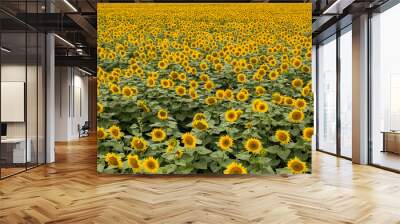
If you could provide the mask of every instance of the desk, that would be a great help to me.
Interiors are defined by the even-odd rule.
[[[383,151],[381,152],[390,152],[398,154],[400,154],[400,132],[388,131],[384,132],[382,132],[383,134]]]
[[[31,162],[31,148],[32,142],[30,138],[27,139],[23,138],[4,138],[6,139],[1,139],[1,145],[2,155],[3,159],[3,152],[7,152],[5,155],[10,158],[5,158],[6,162],[13,163],[17,163],[15,164],[22,163]],[[25,151],[25,139],[27,143],[26,152]],[[12,156],[8,156],[8,152],[10,152],[11,152]]]

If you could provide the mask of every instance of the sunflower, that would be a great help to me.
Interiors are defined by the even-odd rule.
[[[170,88],[171,87],[171,83],[169,79],[162,79],[161,82],[161,87],[164,88]]]
[[[294,109],[296,110],[291,111],[288,115],[289,122],[290,121],[294,123],[299,123],[303,121],[304,117],[304,113],[300,110]]]
[[[304,110],[307,106],[307,102],[303,99],[297,99],[294,103],[295,107],[301,110]]]
[[[250,152],[254,154],[259,154],[262,148],[263,148],[262,144],[260,140],[255,138],[250,138],[246,140],[245,145],[245,149]]]
[[[160,128],[154,128],[151,133],[152,140],[156,142],[159,142],[163,141],[166,137],[166,133]]]
[[[261,100],[260,102],[259,100],[259,102],[256,107],[257,107],[257,112],[259,112],[263,113],[267,112],[269,108],[267,103]]]
[[[289,97],[284,97],[284,104],[287,105],[292,106],[294,103],[295,102],[293,98]]]
[[[226,135],[224,136],[222,136],[219,138],[218,145],[223,151],[228,150],[233,146],[233,140],[230,136]]]
[[[151,173],[154,174],[158,172],[159,167],[159,163],[157,159],[155,159],[151,156],[143,160],[142,165],[144,169],[147,173]]]
[[[182,158],[184,152],[181,150],[177,150],[175,153],[175,157],[178,159]]]
[[[301,93],[303,97],[304,97],[308,96],[311,91],[309,87],[305,87],[303,88]]]
[[[196,138],[192,133],[188,132],[184,134],[183,134],[181,138],[182,143],[183,143],[186,148],[194,148],[196,147],[196,143],[197,139]]]
[[[263,86],[257,86],[255,90],[256,91],[256,95],[258,96],[261,96],[265,94],[266,90]]]
[[[106,161],[109,167],[113,167],[121,169],[123,165],[120,155],[119,155],[115,153],[107,153],[105,157],[105,161]]]
[[[206,62],[201,62],[199,65],[200,69],[203,71],[207,70],[208,68],[208,66]]]
[[[283,71],[287,71],[289,66],[287,63],[282,63],[280,66],[281,70]]]
[[[252,111],[254,112],[258,112],[257,105],[263,100],[259,99],[254,99],[256,100],[253,100],[251,105],[252,107]]]
[[[200,81],[201,79],[204,83],[205,82],[209,81],[209,76],[205,74],[201,74],[200,77]]]
[[[271,71],[268,76],[269,76],[270,80],[274,81],[279,77],[279,73],[278,72],[274,70],[275,71]]]
[[[311,127],[307,127],[303,129],[303,139],[307,141],[311,141],[312,140],[313,132],[314,134],[314,129]]]
[[[280,93],[273,93],[272,95],[272,99],[273,103],[277,104],[281,104],[284,100],[284,99],[283,95],[282,97]]]
[[[111,84],[109,88],[112,94],[119,94],[120,93],[120,89],[118,85],[114,84]]]
[[[245,94],[247,93],[243,91],[239,91],[236,96],[237,100],[242,101],[242,102],[247,100],[248,98],[248,94]]]
[[[289,143],[291,139],[290,135],[288,131],[281,130],[277,130],[275,133],[275,137],[277,141],[278,140],[281,144],[287,144]]]
[[[107,133],[106,133],[104,128],[100,127],[101,128],[97,128],[97,139],[101,140],[106,138],[107,137]]]
[[[236,110],[232,109],[231,109],[227,111],[226,111],[224,116],[226,121],[231,122],[235,122],[238,118],[238,113],[237,115]]]
[[[237,175],[243,174],[247,174],[247,170],[242,164],[235,162],[231,162],[224,171],[224,174]]]
[[[309,74],[311,70],[309,66],[303,65],[301,69],[303,72]]]
[[[168,154],[170,152],[172,152],[172,151],[175,147],[177,144],[177,143],[176,139],[172,138],[173,139],[168,140],[167,146],[167,150]]]
[[[245,74],[241,73],[240,72],[237,76],[237,81],[240,83],[245,83],[247,80],[247,78]]]
[[[157,113],[157,117],[161,120],[166,120],[168,117],[168,111],[164,109],[160,109]]]
[[[189,96],[193,99],[197,99],[199,96],[197,93],[195,88],[190,87],[189,90]]]
[[[131,87],[130,90],[131,88],[131,92],[133,96],[137,95],[138,93],[138,89],[135,87]]]
[[[298,78],[294,79],[292,82],[292,86],[295,88],[301,88],[304,84],[303,80]]]
[[[301,67],[302,63],[300,59],[296,58],[295,57],[292,61],[292,66],[297,69]]]
[[[142,152],[146,151],[146,150],[148,146],[148,145],[145,139],[140,137],[133,137],[131,140],[131,148],[133,148]]]
[[[168,67],[168,63],[166,61],[162,60],[158,63],[158,68],[163,70],[167,68]]]
[[[97,103],[97,112],[100,113],[104,112],[104,107],[101,103]]]
[[[174,71],[171,71],[169,75],[169,78],[173,79],[171,80],[176,80],[178,77],[178,72]]]
[[[128,86],[124,86],[122,89],[122,94],[127,97],[129,97],[133,95],[133,93],[130,87]]]
[[[217,103],[217,98],[215,97],[208,97],[205,99],[205,103],[208,105],[212,105]]]
[[[146,86],[149,87],[154,87],[156,84],[156,79],[154,78],[148,78],[146,82]]]
[[[205,120],[206,119],[206,115],[203,113],[196,113],[193,118],[193,121],[198,120]]]
[[[211,81],[206,81],[205,85],[204,83],[204,88],[208,91],[209,91],[214,88],[214,83]]]
[[[218,90],[217,90],[215,95],[217,98],[218,99],[224,99],[224,93],[225,91],[220,89]]]
[[[139,159],[138,155],[134,155],[130,154],[127,157],[127,162],[129,167],[131,167],[135,174],[136,173],[140,171],[142,167],[141,162]]]
[[[223,65],[220,63],[218,63],[214,65],[215,70],[220,71],[223,69]]]
[[[228,100],[232,100],[234,96],[233,91],[229,89],[226,89],[224,92],[224,98]]]
[[[186,93],[186,88],[182,86],[177,86],[175,89],[176,94],[179,96],[184,96]]]
[[[193,127],[202,131],[204,131],[208,129],[208,124],[206,120],[205,119],[201,119],[199,120],[194,120],[192,127],[193,125]]]
[[[186,77],[187,78],[185,73],[181,73],[178,75],[178,79],[181,81],[186,81]]]
[[[120,139],[122,135],[119,127],[115,125],[112,125],[108,130],[108,131],[113,138],[117,140],[119,140]]]
[[[294,174],[297,174],[304,173],[308,171],[307,164],[299,159],[300,158],[296,157],[288,161],[287,165],[288,169]]]
[[[198,83],[194,80],[191,80],[189,83],[190,87],[194,89],[196,89],[198,87]]]

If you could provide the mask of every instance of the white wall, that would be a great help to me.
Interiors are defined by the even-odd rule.
[[[78,69],[70,67],[56,67],[56,80],[55,87],[56,85],[55,98],[55,141],[67,141],[79,138],[78,125],[83,125],[85,121],[88,121],[88,78],[81,72]]]
[[[44,128],[45,124],[44,115],[44,90],[43,88],[44,84],[43,79],[44,75],[40,67],[22,64],[14,63],[10,64],[2,64],[1,69],[1,82],[22,82],[26,83],[26,108],[24,105],[21,112],[24,114],[26,110],[27,120],[22,122],[6,122],[7,126],[7,138],[24,138],[25,134],[29,140],[30,146],[32,153],[32,161],[35,162],[37,157],[40,163],[44,163],[44,158],[45,142],[44,138],[45,132]],[[1,110],[6,110],[10,108],[1,108]],[[7,96],[2,95],[2,98]]]

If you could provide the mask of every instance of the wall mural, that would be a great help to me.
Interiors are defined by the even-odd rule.
[[[98,126],[97,130],[98,146],[97,170],[102,173],[139,174],[294,174],[311,172],[311,141],[313,133],[313,96],[311,84],[311,4],[267,4],[261,3],[229,4],[160,4],[98,3]]]

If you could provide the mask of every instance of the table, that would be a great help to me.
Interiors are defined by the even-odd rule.
[[[17,164],[29,162],[31,162],[31,156],[32,158],[31,149],[32,142],[30,138],[24,139],[26,138],[4,138],[6,139],[1,139],[1,143],[2,157],[6,159],[6,162]],[[3,151],[5,153],[7,158],[3,157]],[[25,146],[26,142],[28,143],[25,152]],[[13,154],[9,156],[7,154]]]
[[[384,131],[380,133],[383,133],[383,151],[381,152],[389,152],[393,153],[400,154],[400,131]]]

